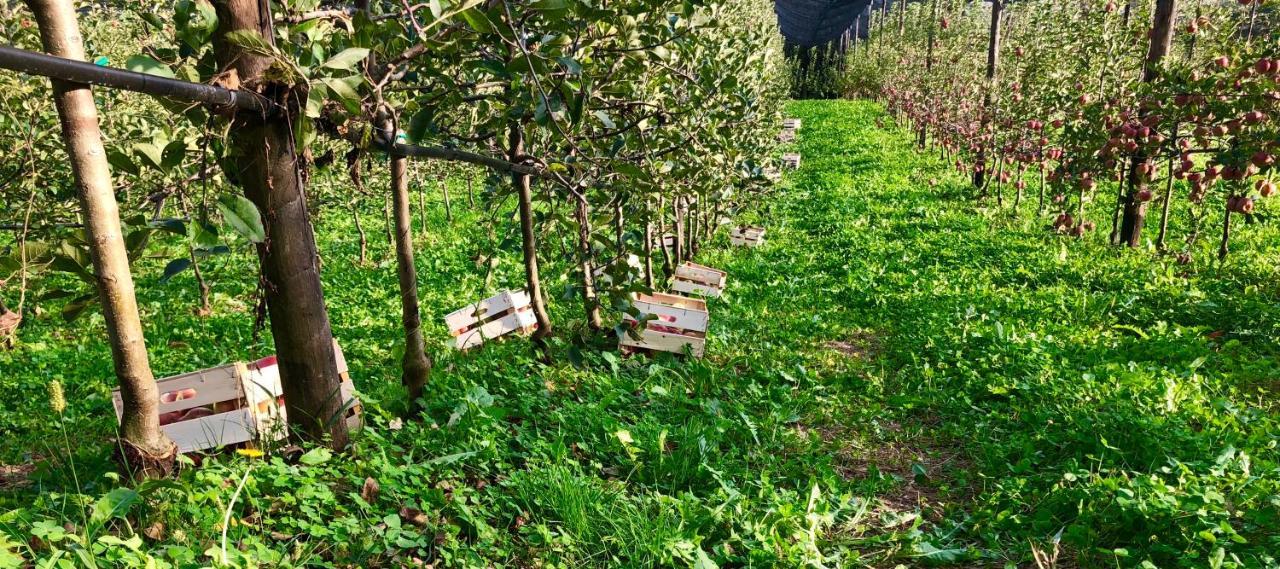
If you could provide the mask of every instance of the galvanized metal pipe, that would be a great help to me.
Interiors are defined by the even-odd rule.
[[[76,83],[108,87],[214,106],[266,113],[274,112],[276,105],[265,97],[249,92],[167,78],[123,69],[103,66],[0,45],[0,68]]]

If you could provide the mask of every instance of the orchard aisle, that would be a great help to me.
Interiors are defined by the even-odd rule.
[[[537,363],[526,340],[512,337],[464,354],[451,348],[443,316],[522,275],[517,252],[503,251],[491,285],[471,255],[491,241],[484,210],[458,207],[452,224],[440,202],[427,207],[419,268],[425,329],[437,363],[425,394],[425,421],[399,421],[401,331],[389,245],[374,238],[368,265],[353,264],[359,245],[345,215],[325,218],[318,228],[326,252],[325,295],[369,424],[348,454],[312,449],[296,462],[226,452],[146,492],[129,513],[128,526],[149,529],[138,550],[180,567],[206,564],[226,536],[232,553],[268,566],[297,565],[483,567],[893,567],[899,565],[1032,566],[1032,547],[1051,551],[1054,535],[1061,535],[1060,566],[1205,566],[1218,557],[1256,568],[1280,548],[1280,467],[1277,458],[1277,276],[1271,257],[1238,255],[1225,268],[1187,277],[1152,255],[1054,236],[1029,208],[1018,217],[976,209],[962,180],[929,155],[915,154],[909,133],[892,127],[877,105],[861,102],[795,102],[788,112],[804,124],[793,149],[803,155],[801,170],[788,173],[765,209],[734,221],[768,228],[763,248],[731,247],[723,230],[696,261],[729,272],[726,296],[709,302],[711,325],[704,359],[619,357],[613,337],[583,339],[580,302],[558,294],[570,286],[572,256],[546,255],[556,330],[554,365]],[[46,420],[86,441],[104,441],[113,434],[108,356],[95,342],[94,321],[81,321],[73,338],[51,325],[29,331],[27,348],[1,353],[0,403],[23,411],[0,416],[0,433],[38,434]],[[134,491],[110,476],[109,445],[81,444],[72,468],[42,467],[14,492],[5,469],[29,452],[60,458],[59,434],[39,439],[10,436],[0,448],[0,540],[50,544],[78,520],[67,496],[83,481],[77,504],[110,503]],[[213,267],[220,310],[206,320],[174,307],[198,302],[189,275],[174,277],[175,287],[141,287],[149,344],[159,375],[243,357],[252,328],[250,280],[235,280],[251,257]],[[51,377],[67,385],[66,410],[53,418],[44,396]],[[245,490],[233,511],[226,506],[240,480]]]
[[[822,492],[870,499],[837,517],[828,538],[873,557],[884,554],[950,561],[1030,562],[1028,543],[1050,552],[1054,535],[1061,536],[1062,563],[1169,566],[1190,559],[1237,555],[1242,563],[1257,567],[1280,545],[1280,476],[1275,449],[1277,346],[1270,341],[1280,330],[1274,287],[1276,269],[1261,258],[1187,278],[1150,253],[1115,251],[1096,238],[1081,241],[1055,236],[1035,213],[1034,193],[1017,216],[975,208],[964,181],[940,164],[935,153],[916,154],[909,132],[876,126],[890,121],[874,104],[857,102],[796,102],[790,112],[804,121],[798,145],[805,162],[790,176],[768,221],[772,241],[762,251],[735,253],[727,268],[735,277],[733,320],[719,322],[713,333],[757,366],[772,361],[778,380],[813,398],[789,423],[798,446],[825,450],[825,457],[811,473]]]

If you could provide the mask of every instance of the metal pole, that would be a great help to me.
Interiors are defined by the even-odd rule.
[[[245,110],[268,114],[280,110],[279,106],[267,98],[252,92],[190,82],[63,58],[0,45],[0,68],[77,83],[102,86],[218,107]],[[374,146],[381,151],[400,156],[438,159],[471,163],[503,172],[514,172],[540,177],[546,177],[542,169],[480,154],[447,147],[430,147],[387,142],[379,137]]]
[[[221,107],[268,113],[275,111],[277,106],[266,98],[255,93],[184,81],[116,68],[108,67],[0,45],[0,68],[82,84],[103,86]]]

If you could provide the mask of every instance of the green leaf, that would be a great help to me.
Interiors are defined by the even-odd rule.
[[[155,144],[147,142],[134,144],[132,148],[134,152],[143,158],[156,168],[161,168],[163,163],[163,150]]]
[[[97,297],[93,294],[84,295],[73,300],[63,307],[61,312],[61,316],[65,322],[72,322],[82,315],[85,310],[97,302]]]
[[[719,566],[709,557],[705,551],[700,548],[696,551],[696,560],[693,566],[693,569],[719,569]]]
[[[140,496],[134,489],[121,487],[113,489],[99,499],[94,505],[90,520],[94,524],[101,525],[114,518],[124,518],[135,503],[139,502]]]
[[[488,18],[482,11],[473,8],[462,11],[461,16],[473,30],[482,33],[492,33],[494,29],[493,25]]]
[[[23,557],[19,552],[20,544],[10,541],[6,534],[0,533],[0,569],[19,569],[25,565],[25,561]]]
[[[474,451],[469,451],[467,452],[462,452],[446,455],[425,461],[423,464],[430,465],[440,465],[451,464],[478,454]]]
[[[146,55],[134,55],[126,60],[125,67],[127,70],[173,79],[175,76],[172,70],[164,64]]]
[[[266,238],[265,229],[258,209],[252,202],[243,196],[234,194],[225,194],[218,199],[217,206],[227,223],[238,233],[255,244],[264,242]]]
[[[360,102],[361,98],[357,91],[358,86],[364,81],[359,77],[355,76],[344,78],[324,78],[321,80],[334,96],[336,101],[342,103],[351,114],[358,114],[360,111]]]
[[[180,273],[186,269],[192,264],[189,258],[178,258],[172,260],[167,264],[159,281],[159,282],[164,283],[168,282],[172,277]]]
[[[252,30],[237,30],[225,33],[225,38],[228,42],[254,54],[267,56],[274,55],[274,50],[264,37]]]
[[[352,70],[354,66],[368,57],[370,50],[365,48],[360,48],[352,47],[344,50],[325,61],[321,66],[328,69],[345,70]]]
[[[186,149],[186,145],[185,141],[177,140],[166,145],[162,153],[161,164],[161,168],[167,172],[180,164],[185,157]]]
[[[316,466],[324,463],[328,461],[332,458],[332,451],[322,447],[317,447],[302,455],[298,460],[303,464],[310,466]]]
[[[129,156],[118,150],[113,149],[108,151],[107,155],[107,159],[110,165],[117,171],[133,175],[138,175],[140,171],[137,166]]]

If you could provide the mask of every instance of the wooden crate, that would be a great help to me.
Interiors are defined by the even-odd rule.
[[[763,244],[764,240],[765,229],[761,227],[749,226],[740,226],[733,228],[730,232],[730,241],[732,245],[751,247],[757,247]]]
[[[675,235],[669,234],[664,234],[666,235],[659,236],[654,244],[657,247],[664,247],[669,251],[675,251],[676,239]]]
[[[634,331],[638,337],[632,337],[631,333],[623,335],[620,341],[620,348],[623,352],[646,351],[661,351],[684,354],[686,349],[695,357],[702,357],[705,350],[705,341],[709,320],[709,315],[704,301],[673,294],[636,294],[631,303],[647,323],[643,330]],[[625,320],[634,327],[640,325],[636,318],[627,313]]]
[[[283,390],[275,355],[249,364],[240,362],[157,380],[161,401],[159,407],[161,430],[176,443],[180,452],[185,453],[215,449],[229,445],[269,443],[287,438],[287,413],[284,405]],[[362,409],[354,394],[354,390],[343,354],[335,341],[335,354],[341,381],[339,395],[347,407],[345,418],[352,429],[360,426]],[[123,417],[123,403],[120,390],[113,391],[113,401],[118,421]]]
[[[785,128],[779,133],[778,139],[780,142],[787,143],[794,142],[796,138],[797,134],[794,129]]]
[[[686,262],[675,269],[671,290],[678,292],[702,295],[708,297],[720,297],[727,282],[727,273],[723,271],[690,262]]]
[[[455,347],[460,350],[465,350],[482,344],[486,341],[514,332],[530,332],[536,325],[536,319],[531,308],[531,299],[527,291],[504,291],[492,297],[453,312],[445,317],[445,322],[455,340]]]
[[[791,169],[797,169],[800,167],[801,159],[801,155],[796,153],[787,153],[782,155],[782,161],[784,166]]]
[[[789,118],[783,120],[783,129],[797,131],[801,128],[802,119],[794,118]]]

